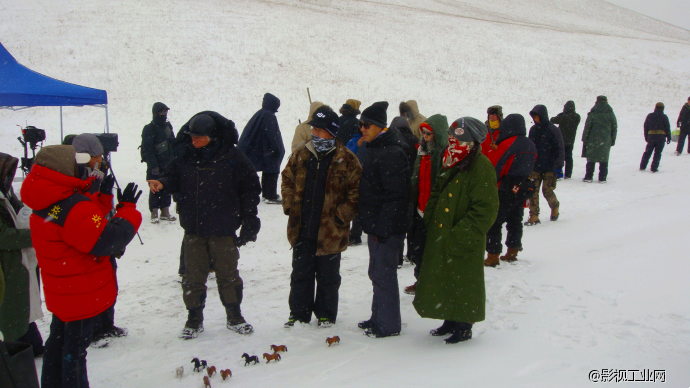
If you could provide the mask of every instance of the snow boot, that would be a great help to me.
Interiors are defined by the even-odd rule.
[[[200,308],[188,309],[188,318],[184,328],[180,336],[180,338],[187,340],[197,338],[198,334],[204,331],[203,324],[203,307]]]
[[[550,221],[557,221],[559,217],[559,207],[555,207],[557,208],[552,209],[550,219]]]
[[[452,333],[454,329],[454,321],[444,320],[443,324],[439,327],[430,331],[431,336],[441,336]]]
[[[375,325],[371,319],[363,321],[362,321],[358,323],[358,328],[365,330],[373,328]]]
[[[584,179],[583,177],[583,182],[590,183],[594,182],[593,181],[593,178],[591,177],[585,177]]]
[[[495,254],[489,253],[488,252],[487,257],[484,261],[484,266],[489,267],[495,267],[500,264],[499,259],[499,254]]]
[[[508,262],[514,262],[518,260],[517,258],[518,254],[521,249],[512,248],[508,248],[506,255],[500,257],[500,261],[501,260]]]
[[[275,198],[263,198],[264,202],[268,204],[282,204],[282,198],[279,196]]]
[[[284,325],[284,328],[292,328],[295,324],[297,322],[308,324],[310,322],[307,320],[302,320],[298,318],[298,317],[294,315],[290,315],[289,319],[288,320]]]
[[[453,334],[449,337],[445,339],[445,344],[455,344],[461,342],[466,341],[472,338],[472,333],[471,329],[473,324],[468,323],[454,322],[454,329]]]
[[[242,316],[239,303],[225,305],[227,318],[226,328],[239,334],[243,334],[244,335],[253,333],[253,329],[252,325],[248,324]]]
[[[366,329],[364,333],[367,337],[382,338],[396,336],[397,336],[401,335],[399,331],[394,333],[386,334],[382,333],[376,326],[373,326],[373,327]]]
[[[176,221],[177,219],[176,217],[171,215],[169,212],[169,207],[167,207],[161,209],[160,220],[165,221]]]
[[[416,286],[417,282],[416,282],[412,285],[404,288],[404,293],[410,295],[415,295],[416,291]]]
[[[318,319],[318,321],[317,326],[320,328],[328,328],[332,327],[335,323],[335,321],[324,317],[322,317]]]
[[[536,215],[530,215],[530,217],[527,222],[524,223],[525,226],[533,226],[541,223],[538,216]]]
[[[154,209],[152,210],[151,211],[151,217],[150,222],[153,224],[157,224],[159,223],[158,210],[159,209]]]

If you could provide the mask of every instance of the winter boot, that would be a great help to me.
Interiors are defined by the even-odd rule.
[[[288,320],[284,325],[284,328],[292,328],[295,324],[297,322],[308,324],[310,322],[307,320],[302,320],[298,318],[298,317],[294,315],[290,315],[289,319]]]
[[[500,264],[499,263],[499,254],[495,254],[489,253],[488,252],[487,257],[484,261],[484,266],[489,267],[495,267]]]
[[[242,316],[239,303],[233,303],[225,306],[226,310],[227,320],[226,326],[229,330],[237,332],[239,334],[249,334],[253,333],[253,329],[252,325],[248,324]]]
[[[517,258],[518,254],[521,249],[512,248],[508,248],[506,255],[500,257],[500,261],[501,260],[508,262],[514,262],[518,260]]]
[[[590,183],[594,182],[592,177],[587,177],[586,175],[584,179],[583,177],[583,182]]]
[[[171,215],[169,212],[169,207],[166,207],[161,209],[160,220],[165,221],[176,221],[176,217]]]
[[[541,223],[538,216],[536,215],[530,215],[530,217],[527,222],[524,223],[525,226],[533,226]]]
[[[415,295],[416,291],[416,286],[417,282],[416,281],[413,285],[406,287],[405,286],[404,293],[410,295]]]
[[[159,209],[154,209],[152,210],[151,211],[151,217],[150,222],[153,224],[157,224],[159,223],[158,210]]]
[[[335,323],[335,321],[324,317],[322,317],[318,319],[317,327],[322,328],[328,328],[332,327]]]
[[[263,198],[265,203],[270,204],[281,204],[282,202],[282,198],[279,196],[275,197],[277,198]]]
[[[348,246],[357,246],[362,245],[362,238],[360,237],[350,236]]]
[[[551,212],[550,221],[557,221],[559,217],[559,207],[555,207]]]
[[[461,342],[466,341],[472,338],[472,330],[471,332],[472,324],[470,323],[454,322],[454,330],[452,335],[445,340],[446,344],[455,344]]]
[[[204,331],[203,324],[203,307],[200,308],[188,309],[188,318],[184,328],[180,336],[180,338],[187,340],[196,338],[198,334]]]
[[[430,333],[433,336],[441,336],[452,333],[454,329],[454,321],[444,320],[443,325],[438,328],[431,330]]]
[[[365,330],[373,328],[375,326],[374,322],[370,319],[368,320],[362,321],[358,323],[358,328]]]

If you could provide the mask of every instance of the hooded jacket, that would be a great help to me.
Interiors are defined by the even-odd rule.
[[[114,303],[117,293],[115,275],[109,256],[121,253],[134,236],[141,223],[142,217],[133,203],[120,203],[112,219],[106,220],[107,213],[102,206],[83,194],[90,187],[90,182],[78,179],[75,175],[67,172],[76,168],[74,146],[46,146],[38,153],[35,164],[23,183],[21,190],[21,197],[25,204],[33,210],[30,220],[33,244],[35,248],[42,276],[46,307],[63,322],[68,322],[92,317],[104,311]]]
[[[318,101],[314,101],[310,106],[309,114],[307,119],[303,121],[296,127],[294,136],[292,142],[291,148],[292,152],[294,152],[304,146],[307,142],[311,141],[311,126],[307,123],[311,121],[316,110],[320,107],[324,105],[323,103]]]
[[[178,134],[175,159],[163,173],[160,181],[163,185],[163,192],[172,194],[177,193],[177,207],[180,217],[180,223],[185,232],[205,237],[216,236],[236,236],[235,232],[242,226],[241,237],[252,239],[258,234],[260,227],[257,207],[261,190],[257,174],[251,162],[235,145],[237,141],[237,131],[232,121],[215,112],[204,111],[194,116],[180,129]],[[189,123],[199,114],[206,114],[214,119],[219,132],[210,144],[199,149],[193,147],[189,133]]]
[[[385,239],[392,235],[401,235],[407,232],[411,216],[410,183],[410,174],[407,157],[405,153],[406,144],[399,132],[389,130],[382,133],[376,138],[367,144],[366,148],[368,153],[367,157],[362,160],[362,175],[360,183],[360,193],[359,210],[364,232]]]
[[[536,105],[530,113],[530,116],[539,116],[540,122],[533,125],[529,132],[529,139],[533,142],[537,149],[537,158],[534,167],[534,171],[539,173],[554,172],[563,167],[565,156],[563,140],[560,130],[554,124],[550,122],[547,109],[544,105]]]
[[[611,147],[615,144],[617,133],[617,122],[616,117],[611,107],[607,101],[597,101],[591,110],[588,114],[583,132],[582,140],[584,144],[583,157],[587,158],[588,162],[608,162]]]
[[[499,129],[492,129],[488,117],[485,123],[488,133],[487,137],[481,145],[482,153],[490,159],[491,159],[490,153],[494,151],[491,145],[495,143],[499,133]],[[502,108],[500,105],[495,105],[488,108],[488,110],[493,108],[497,110],[497,115],[499,119],[499,126],[504,118]]]
[[[644,137],[646,142],[661,142],[671,140],[670,121],[665,113],[663,108],[655,108],[653,113],[648,114],[644,123]]]
[[[498,147],[492,154],[493,159],[490,159],[495,168],[499,191],[508,191],[512,190],[514,185],[518,184],[527,179],[532,173],[537,156],[537,152],[536,147],[532,141],[526,137],[526,128],[525,121],[522,115],[516,114],[510,114],[502,122],[499,128],[499,134],[496,141]]]
[[[423,123],[426,119],[426,117],[420,114],[417,102],[414,100],[409,100],[404,103],[409,107],[410,111],[407,115],[403,115],[408,119],[409,125],[413,134],[421,141],[422,135],[419,125]]]
[[[282,137],[275,114],[280,106],[280,100],[275,96],[267,92],[263,98],[262,108],[254,114],[245,127],[239,140],[238,147],[249,159],[253,164],[256,171],[262,171],[268,173],[280,174],[280,166],[285,153]]]
[[[163,169],[174,157],[173,145],[175,137],[171,123],[167,121],[160,122],[158,114],[162,109],[167,109],[164,104],[156,102],[153,108],[153,120],[143,128],[142,133],[141,153],[143,161],[146,162],[149,171],[155,168]]]
[[[411,130],[407,120],[402,116],[398,116],[393,119],[390,125],[390,130],[398,131],[404,140],[406,145],[405,150],[408,160],[409,170],[412,171],[417,155],[417,147],[419,143],[419,139],[413,134]]]
[[[347,144],[351,139],[358,131],[359,121],[356,116],[361,113],[359,110],[345,103],[340,109],[340,113],[342,114],[339,119],[339,128],[336,136],[344,143],[342,144]]]
[[[572,147],[575,143],[577,129],[581,120],[580,115],[575,110],[575,105],[574,101],[567,101],[564,107],[563,112],[552,118],[551,117],[551,122],[558,125],[563,138],[564,146]]]
[[[690,103],[685,103],[682,108],[679,114],[679,116],[677,120],[677,127],[679,127],[684,130],[689,131],[690,131]]]
[[[437,177],[442,167],[443,155],[448,144],[448,122],[446,116],[435,114],[424,120],[432,129],[434,133],[433,147],[430,153],[431,175],[430,188],[433,188]],[[413,169],[413,173],[411,181],[411,195],[413,203],[413,209],[418,209],[419,188],[420,170],[422,157],[424,156],[425,152],[420,145]]]

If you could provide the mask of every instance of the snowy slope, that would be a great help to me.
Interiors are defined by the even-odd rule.
[[[246,286],[243,314],[257,328],[253,336],[240,338],[224,329],[224,315],[212,283],[206,310],[206,332],[195,341],[183,342],[176,338],[184,323],[185,313],[176,273],[182,232],[178,225],[142,226],[143,247],[135,240],[119,263],[120,290],[115,323],[130,329],[130,335],[107,348],[89,350],[89,374],[93,387],[200,387],[202,377],[195,375],[176,382],[173,370],[196,356],[233,371],[231,384],[239,386],[522,386],[526,387],[585,386],[591,369],[666,369],[668,387],[690,386],[690,290],[684,240],[687,230],[688,156],[673,157],[671,145],[665,149],[659,175],[636,171],[643,148],[642,123],[656,101],[664,101],[672,123],[690,91],[690,33],[600,1],[582,0],[515,2],[504,0],[434,1],[430,0],[334,1],[52,1],[0,1],[0,42],[23,64],[48,76],[108,90],[111,130],[120,134],[121,150],[113,156],[118,180],[143,182],[144,170],[136,150],[153,101],[163,101],[171,107],[170,118],[176,129],[198,110],[214,109],[234,120],[240,129],[258,108],[264,92],[276,94],[282,101],[278,119],[288,146],[295,125],[308,114],[307,86],[313,98],[337,108],[348,98],[358,98],[366,106],[377,100],[389,100],[391,119],[400,100],[416,99],[423,114],[443,113],[451,120],[468,114],[483,119],[487,106],[499,103],[506,113],[527,113],[537,103],[545,104],[553,117],[570,98],[584,117],[598,94],[606,94],[619,119],[619,138],[612,152],[609,185],[587,185],[577,179],[560,183],[556,192],[562,204],[560,221],[526,229],[519,263],[487,270],[487,320],[476,325],[472,342],[451,347],[426,334],[439,323],[418,318],[407,295],[402,295],[404,329],[401,337],[378,340],[363,337],[355,324],[368,316],[372,288],[366,274],[368,258],[365,246],[343,253],[340,311],[336,328],[320,330],[313,325],[285,331],[291,252],[285,237],[286,220],[278,206],[259,205],[263,228],[257,243],[242,249],[241,270]],[[0,151],[19,155],[17,124],[46,128],[51,142],[59,140],[59,109],[37,108],[19,112],[0,111]],[[102,108],[64,108],[66,133],[101,132],[105,123]],[[286,344],[290,350],[279,364],[244,367],[239,356],[245,352],[262,355],[270,344]],[[399,271],[401,288],[414,282],[410,266]],[[340,335],[341,345],[326,348],[325,336]],[[576,158],[575,178],[584,175],[584,160]],[[49,319],[39,323],[46,336]]]

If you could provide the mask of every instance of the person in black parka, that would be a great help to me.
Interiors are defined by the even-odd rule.
[[[494,267],[499,264],[499,254],[502,250],[502,233],[503,223],[507,224],[507,233],[506,245],[508,249],[507,254],[500,259],[509,262],[517,261],[518,252],[522,250],[523,219],[524,213],[524,202],[528,198],[525,191],[527,181],[532,173],[537,155],[536,145],[526,136],[525,120],[521,114],[510,114],[501,123],[498,137],[495,142],[497,148],[492,154],[490,160],[495,168],[498,186],[499,206],[497,218],[493,225],[488,231],[486,239],[486,248],[488,255],[483,265]]]
[[[564,179],[571,179],[573,168],[573,159],[572,154],[576,138],[577,129],[581,120],[581,116],[575,111],[575,105],[574,101],[567,101],[564,107],[563,112],[552,118],[551,117],[551,122],[558,125],[561,132],[564,144],[564,151],[565,157],[564,162],[565,166]]]
[[[359,119],[356,117],[361,113],[359,109],[361,102],[354,99],[348,99],[345,104],[343,104],[339,111],[342,114],[339,118],[339,128],[336,137],[339,138],[346,146],[350,140],[359,130]]]
[[[175,138],[172,125],[167,119],[167,113],[169,109],[163,102],[155,102],[152,108],[153,120],[143,128],[142,132],[141,155],[143,161],[147,163],[147,180],[159,178],[161,172],[174,157],[174,153],[172,143]],[[160,220],[169,221],[175,221],[176,217],[170,215],[169,210],[171,203],[171,196],[168,194],[157,194],[149,193],[149,208],[151,212],[151,223],[159,223],[159,208],[160,210]]]
[[[261,191],[258,176],[250,160],[236,147],[237,133],[234,123],[216,112],[206,111],[193,116],[179,131],[175,147],[176,156],[163,173],[159,180],[149,180],[151,192],[177,193],[180,223],[185,232],[184,239],[184,251],[185,271],[182,283],[183,299],[188,312],[188,318],[180,338],[193,339],[203,330],[203,311],[206,299],[206,283],[211,262],[215,269],[219,295],[227,314],[227,329],[243,334],[249,334],[254,330],[243,318],[240,307],[243,297],[243,283],[237,268],[240,247],[251,241],[255,241],[260,228],[257,205],[260,201],[259,195]]]
[[[262,109],[256,112],[246,125],[239,140],[238,148],[249,158],[257,172],[263,172],[261,181],[262,191],[262,196],[267,203],[279,204],[281,200],[277,192],[277,182],[281,164],[285,153],[282,137],[275,114],[280,106],[280,100],[270,93],[266,93],[263,98]]]
[[[658,102],[655,107],[654,112],[649,114],[646,118],[644,125],[644,137],[647,145],[642,157],[640,165],[640,170],[646,170],[647,165],[652,154],[654,152],[651,168],[651,172],[657,172],[660,161],[665,144],[670,144],[671,140],[670,123],[668,117],[664,113],[664,103]]]
[[[680,134],[679,136],[675,154],[677,156],[681,155],[685,144],[686,137],[690,137],[690,97],[688,97],[687,103],[683,105],[678,117],[677,122],[677,127],[680,128]],[[690,142],[689,140],[687,151],[690,155]]]

